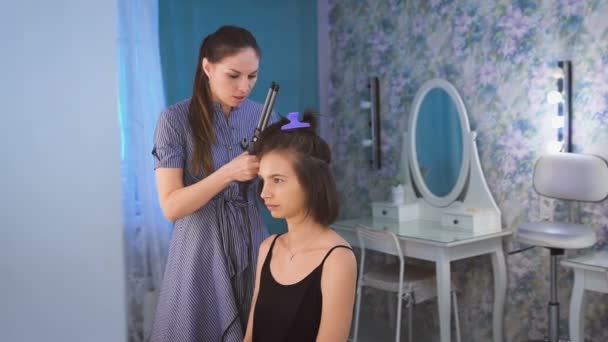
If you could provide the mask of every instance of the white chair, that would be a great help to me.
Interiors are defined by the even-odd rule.
[[[604,159],[593,155],[570,153],[554,153],[541,156],[535,166],[533,178],[533,186],[537,193],[554,199],[594,202],[600,201],[608,197],[608,165]],[[559,305],[557,291],[557,259],[559,255],[563,255],[565,249],[581,249],[593,246],[596,241],[596,235],[592,229],[582,224],[559,222],[543,221],[520,225],[517,236],[517,240],[531,245],[544,247],[549,249],[551,254],[550,267],[550,300],[548,306],[548,341],[555,342],[559,341]]]
[[[436,297],[436,286],[435,269],[431,267],[423,267],[415,265],[405,265],[403,252],[397,236],[389,231],[374,230],[361,227],[357,227],[357,234],[361,251],[361,256],[359,264],[359,276],[357,286],[357,291],[353,337],[353,342],[357,342],[362,292],[363,287],[368,287],[390,292],[397,294],[397,307],[395,341],[400,342],[400,337],[402,306],[402,301],[405,301],[408,308],[408,341],[413,342],[412,323],[412,308],[416,304]],[[378,270],[366,271],[364,267],[366,249],[397,256],[400,264],[382,268]],[[457,341],[460,342],[460,331],[456,293],[452,287],[453,310],[456,328]]]

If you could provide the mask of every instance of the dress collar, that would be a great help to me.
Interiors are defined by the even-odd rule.
[[[212,107],[215,112],[219,112],[223,114],[223,110],[222,106],[219,102],[213,101],[212,106]],[[231,113],[235,111],[240,109],[242,105],[245,101],[244,101],[239,105],[231,107]]]

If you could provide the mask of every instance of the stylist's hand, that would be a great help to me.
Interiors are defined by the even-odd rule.
[[[250,180],[254,178],[258,175],[259,166],[259,162],[256,156],[249,155],[246,151],[240,155],[229,162],[222,167],[227,174],[230,179],[242,182]]]

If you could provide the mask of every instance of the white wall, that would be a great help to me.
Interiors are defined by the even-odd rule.
[[[88,341],[118,342],[126,340],[126,315],[124,263],[119,164],[119,131],[117,119],[117,81],[116,2],[84,0],[17,0],[0,2],[0,310],[0,341],[12,342],[33,341]]]

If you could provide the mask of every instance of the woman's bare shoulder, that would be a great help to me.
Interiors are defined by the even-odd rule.
[[[341,282],[355,279],[357,271],[357,261],[354,252],[348,243],[344,239],[340,238],[336,239],[330,253],[327,255],[323,266],[325,270],[323,274],[324,282],[335,282],[333,281]],[[340,245],[342,247],[333,248]]]
[[[352,248],[352,246],[340,235],[334,230],[330,228],[330,234],[327,235],[327,239],[326,241],[327,245],[332,247],[341,245],[342,246],[346,246],[350,248]]]
[[[261,242],[259,249],[259,255],[262,260],[265,259],[265,258],[267,254],[270,249],[270,247],[277,236],[277,234],[273,234]]]
[[[329,252],[331,249],[331,253],[327,257],[325,263],[325,267],[332,268],[341,268],[346,267],[347,269],[353,266],[356,268],[356,259],[354,253],[350,244],[341,236],[333,230],[330,230],[331,234],[327,234],[326,240],[324,242]],[[344,246],[342,247],[334,248],[338,246]]]

